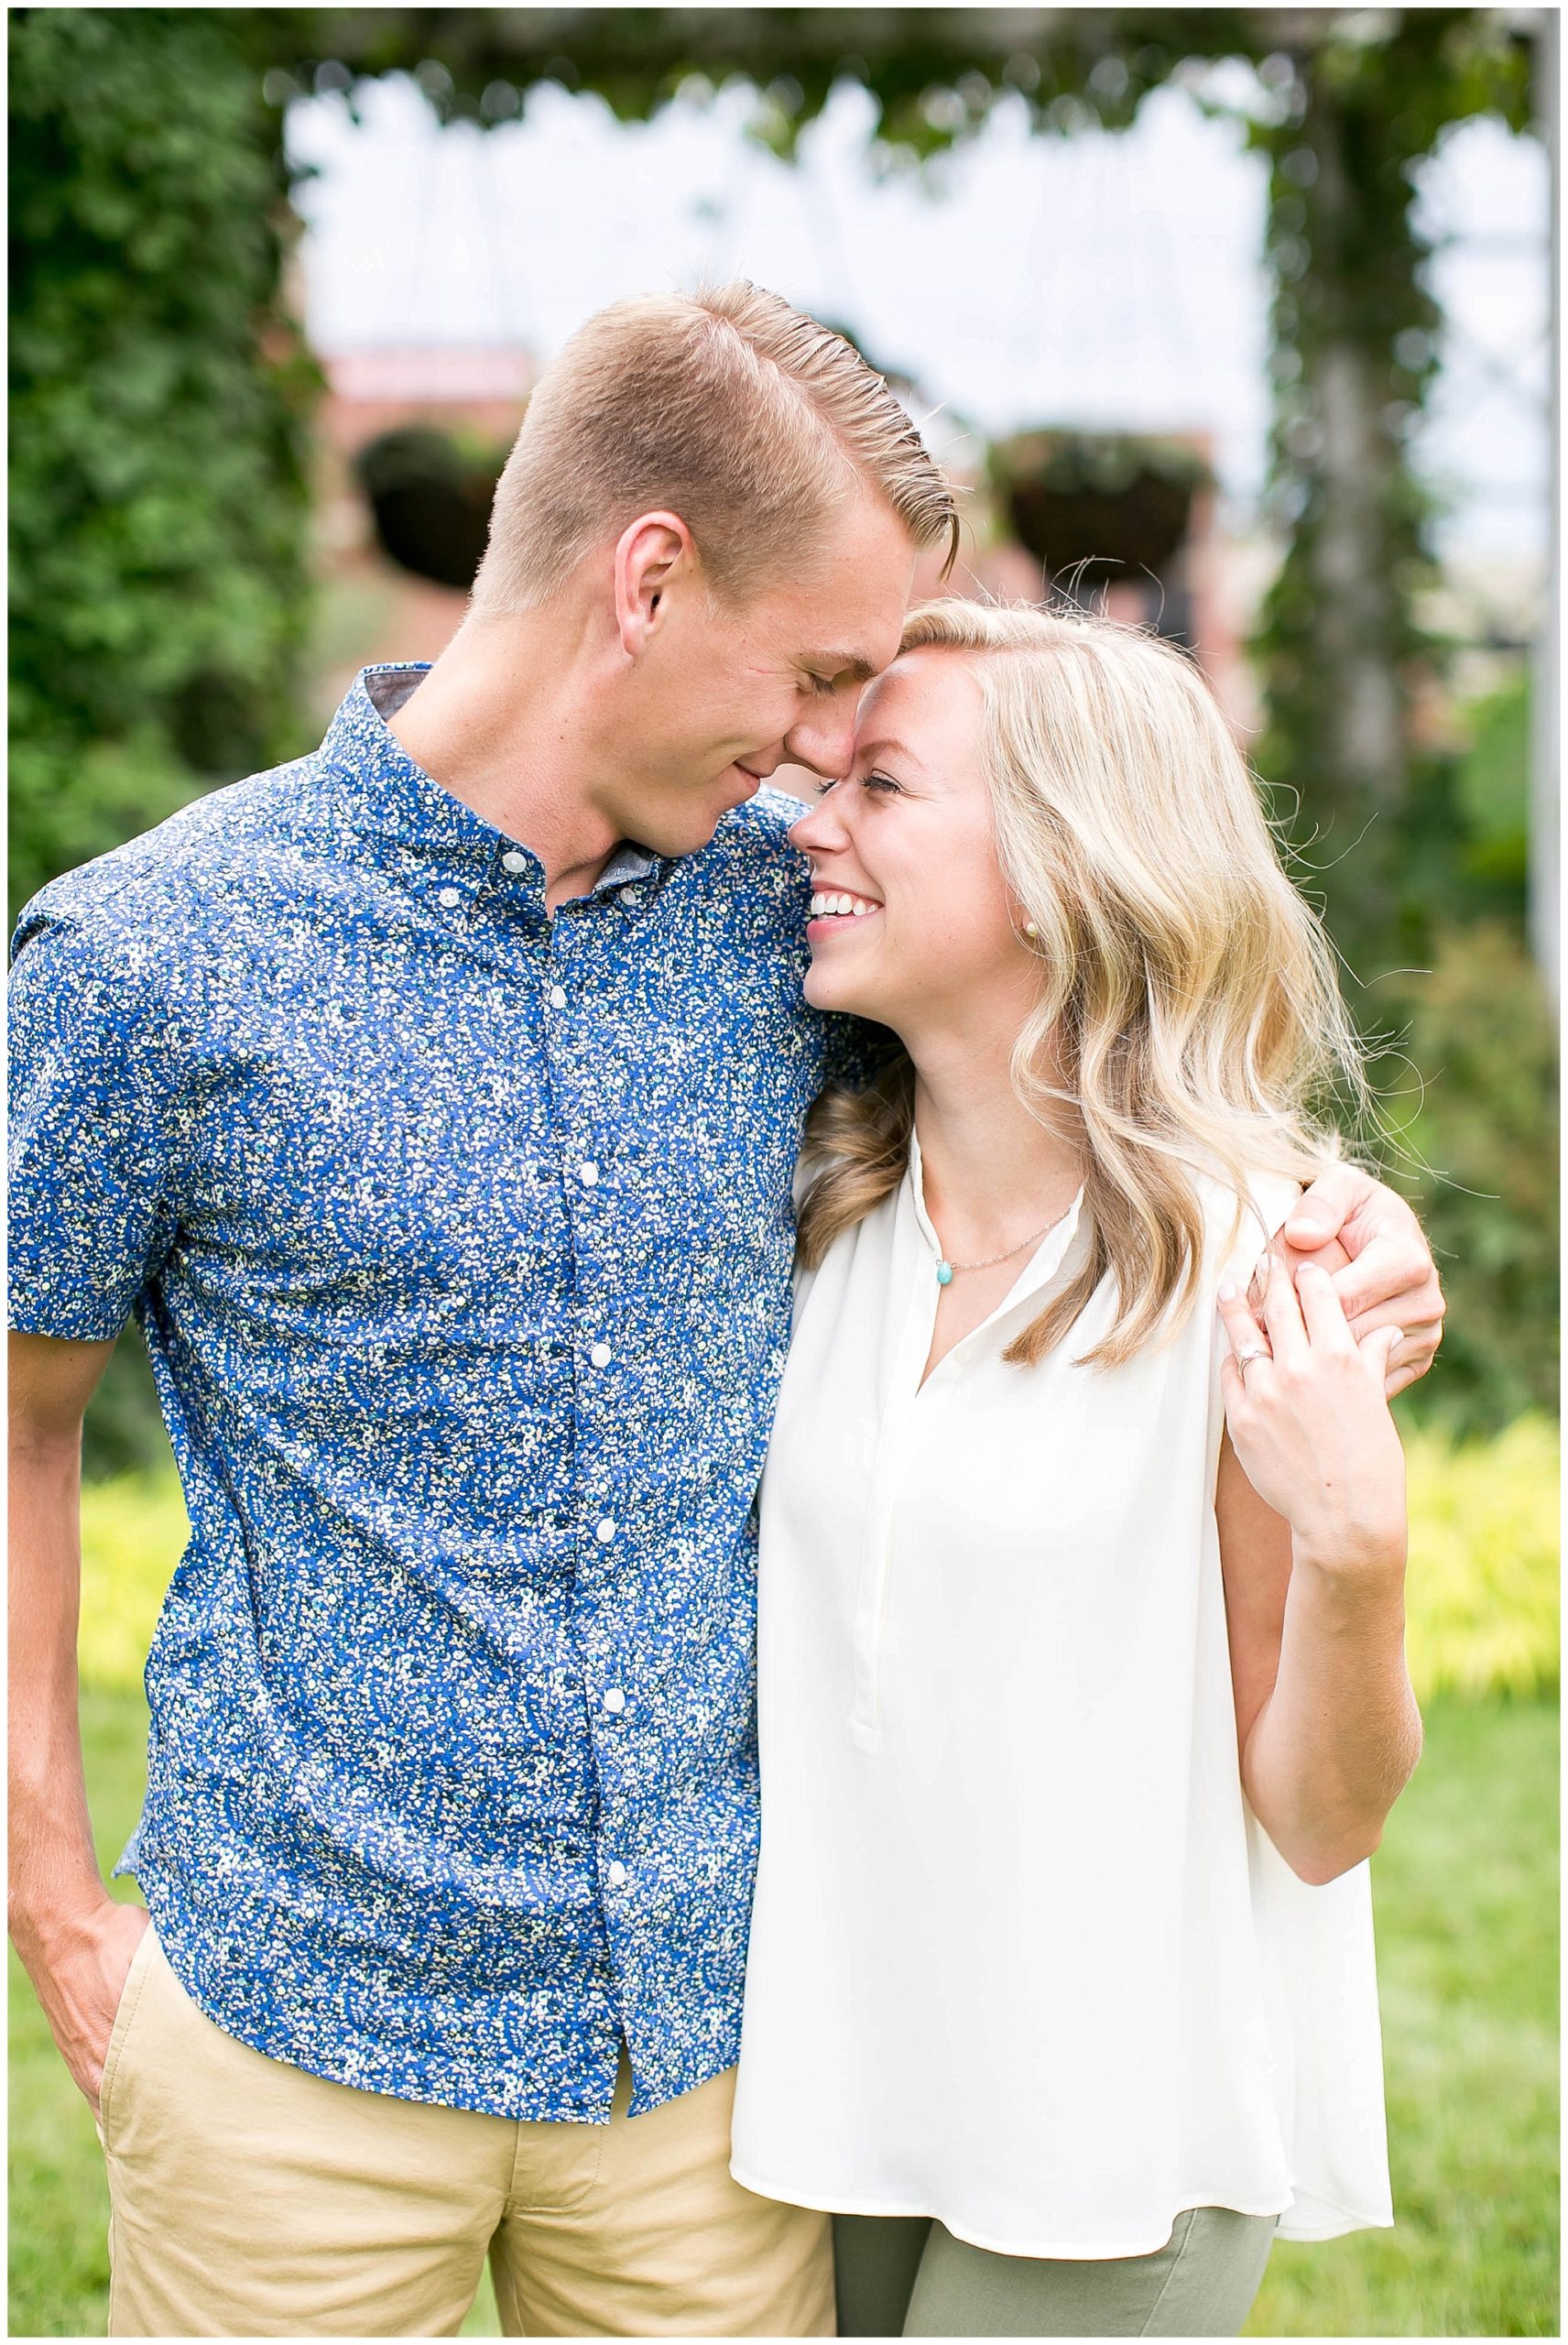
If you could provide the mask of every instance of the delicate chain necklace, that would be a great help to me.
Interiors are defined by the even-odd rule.
[[[995,1265],[1011,1259],[1026,1248],[1039,1243],[1049,1231],[1059,1225],[1072,1209],[1071,1205],[1040,1228],[1006,1251],[979,1262],[965,1264],[953,1263],[939,1253],[936,1263],[936,1275],[939,1285],[946,1287],[957,1271],[970,1271]]]

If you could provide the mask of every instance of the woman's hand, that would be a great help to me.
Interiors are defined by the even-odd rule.
[[[1403,1453],[1386,1398],[1389,1356],[1400,1341],[1400,1328],[1384,1325],[1356,1342],[1330,1275],[1312,1261],[1301,1265],[1294,1286],[1288,1270],[1271,1257],[1262,1303],[1266,1341],[1240,1293],[1228,1282],[1220,1289],[1219,1303],[1231,1347],[1221,1366],[1227,1423],[1236,1456],[1258,1495],[1290,1525],[1297,1561],[1309,1558],[1324,1568],[1403,1568],[1406,1537]]]

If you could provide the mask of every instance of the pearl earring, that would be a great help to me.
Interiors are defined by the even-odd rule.
[[[1025,934],[1030,938],[1037,938],[1039,934],[1038,924],[1030,921],[1026,922],[1024,931]]]

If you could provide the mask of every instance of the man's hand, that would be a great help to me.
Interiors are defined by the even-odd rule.
[[[14,1926],[13,1933],[57,2045],[76,2084],[97,2116],[106,2056],[118,2007],[133,1959],[151,1919],[145,1909],[104,1895],[101,1907],[89,1915],[53,1928],[44,1937]]]
[[[1294,1273],[1307,1258],[1328,1269],[1352,1336],[1358,1342],[1379,1328],[1398,1327],[1402,1335],[1388,1356],[1385,1390],[1390,1399],[1429,1370],[1441,1340],[1444,1305],[1437,1271],[1415,1216],[1408,1203],[1357,1167],[1334,1165],[1307,1190],[1269,1249]],[[1247,1297],[1260,1323],[1264,1282],[1256,1274]]]

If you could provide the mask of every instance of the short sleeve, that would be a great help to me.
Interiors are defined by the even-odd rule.
[[[168,1026],[143,976],[130,968],[115,945],[69,920],[52,922],[25,915],[9,987],[9,1316],[16,1329],[70,1340],[106,1340],[117,1335],[169,1252],[173,1237],[170,1045]]]

